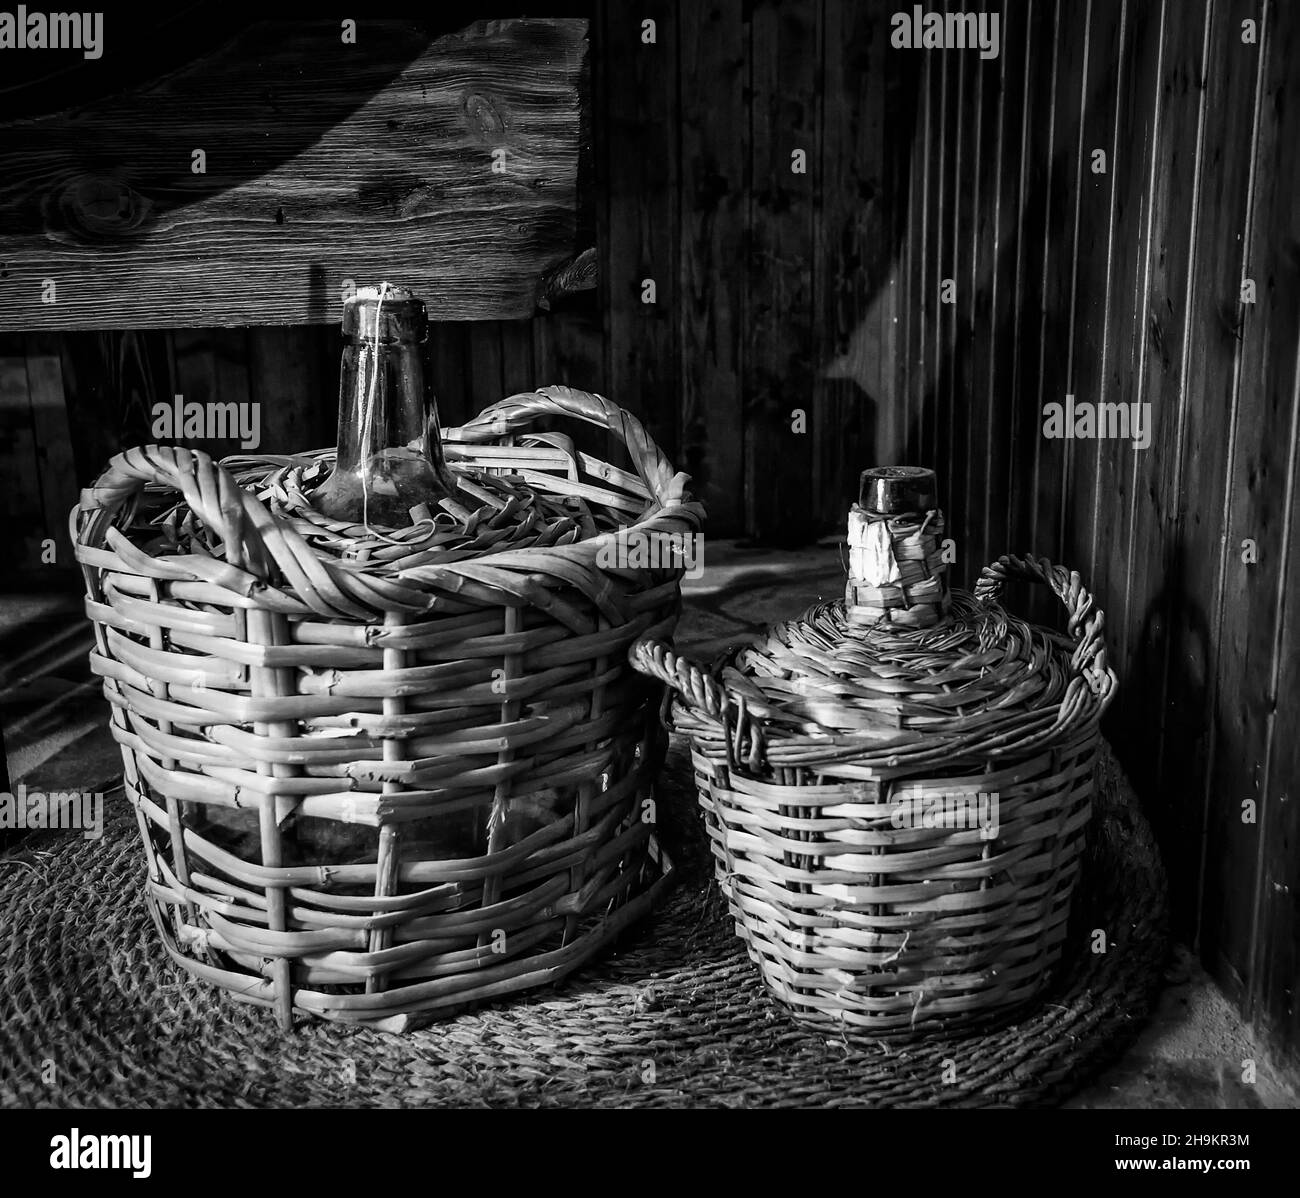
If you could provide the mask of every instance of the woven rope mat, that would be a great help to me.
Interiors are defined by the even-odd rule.
[[[680,876],[661,910],[611,952],[563,985],[472,1012],[405,1037],[314,1022],[282,1035],[269,1015],[201,986],[166,960],[140,894],[144,873],[134,818],[119,807],[98,842],[64,831],[27,842],[26,863],[0,861],[0,1099],[4,1105],[72,1107],[491,1106],[1038,1106],[1062,1100],[1127,1047],[1151,1009],[1167,952],[1163,871],[1135,798],[1106,751],[1076,945],[1087,946],[1087,928],[1106,929],[1107,953],[1075,952],[1047,996],[1013,1024],[916,1044],[847,1044],[801,1031],[763,991],[715,888],[684,746],[674,743],[658,799],[661,831]]]

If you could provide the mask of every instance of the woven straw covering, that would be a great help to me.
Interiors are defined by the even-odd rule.
[[[570,1106],[789,1105],[970,1106],[1043,1104],[1063,1099],[1127,1046],[1151,1008],[1165,955],[1163,872],[1134,797],[1105,753],[1075,935],[1060,978],[1021,1022],[907,1045],[850,1044],[800,1028],[760,989],[715,886],[684,747],[673,748],[659,794],[661,833],[680,880],[661,908],[630,936],[562,984],[496,1003],[403,1037],[319,1021],[287,1035],[255,1010],[214,994],[163,955],[145,903],[146,874],[130,816],[120,798],[103,841],[47,832],[30,837],[27,861],[0,863],[0,1049],[0,1098],[5,1104],[102,1107],[378,1105]],[[1087,951],[1091,927],[1107,930],[1108,952]]]
[[[920,629],[885,620],[864,629],[842,603],[819,605],[798,620],[783,622],[706,673],[649,638],[633,647],[637,667],[677,688],[672,720],[692,740],[701,800],[711,832],[719,881],[766,986],[811,1026],[853,1034],[910,1036],[930,1024],[973,1022],[1027,1002],[1044,987],[1065,946],[1093,790],[1099,719],[1115,686],[1102,643],[1103,618],[1077,576],[1041,559],[1002,558],[985,570],[974,596],[953,592],[951,620]],[[1050,585],[1068,610],[1068,640],[1014,619],[996,601],[1003,582],[1014,576]]]
[[[328,455],[232,460],[227,470],[203,454],[151,446],[119,455],[73,513],[97,645],[90,664],[102,677],[149,866],[147,890],[167,952],[194,975],[274,1011],[286,1027],[296,1012],[399,1030],[478,1001],[554,980],[590,957],[654,902],[665,872],[643,809],[663,750],[652,689],[627,666],[626,649],[639,634],[668,634],[677,619],[682,562],[665,553],[630,565],[629,546],[694,535],[703,513],[639,422],[603,398],[558,387],[507,398],[447,437],[460,490],[420,524],[399,533],[329,521],[312,511],[306,491]],[[533,426],[561,416],[593,424],[624,442],[633,472],[578,452],[569,437]]]

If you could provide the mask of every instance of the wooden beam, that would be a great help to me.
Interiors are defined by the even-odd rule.
[[[586,21],[578,19],[482,21],[436,41],[412,22],[360,19],[355,44],[344,43],[337,20],[259,22],[195,65],[127,94],[46,118],[0,124],[0,328],[32,330],[241,326],[337,322],[346,280],[399,279],[424,296],[434,320],[523,318],[533,314],[542,278],[576,253],[577,189]]]

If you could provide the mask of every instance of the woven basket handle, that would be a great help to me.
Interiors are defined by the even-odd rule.
[[[642,637],[633,643],[628,652],[629,661],[638,672],[661,681],[678,693],[686,704],[716,719],[722,720],[729,700],[723,688],[708,671],[686,657],[675,653],[667,643],[651,637]]]
[[[102,519],[94,522],[102,532],[108,520],[131,498],[151,483],[178,490],[198,518],[220,538],[227,563],[266,581],[273,559],[262,532],[274,530],[279,522],[254,495],[244,490],[224,467],[205,452],[177,447],[147,445],[116,454],[94,485],[82,490],[77,510],[82,527],[81,543],[89,543],[85,523],[98,513]]]
[[[461,442],[485,442],[509,435],[529,425],[539,416],[559,415],[577,418],[612,432],[622,440],[637,472],[656,500],[665,505],[683,502],[687,476],[676,472],[639,420],[603,396],[562,386],[549,386],[535,391],[515,394],[490,405],[459,429]]]
[[[1104,636],[1105,616],[1092,594],[1084,585],[1079,574],[1042,557],[1036,558],[1003,555],[983,568],[974,590],[975,600],[985,603],[997,600],[1007,579],[1023,579],[1047,585],[1061,601],[1067,612],[1067,632],[1076,643],[1072,663],[1076,669],[1088,675],[1098,693],[1107,694],[1115,684],[1116,676],[1108,665]]]

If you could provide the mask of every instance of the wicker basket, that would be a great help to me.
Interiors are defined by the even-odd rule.
[[[331,524],[303,506],[302,483],[329,455],[214,461],[202,453],[152,446],[118,455],[72,515],[96,642],[91,664],[103,680],[147,857],[149,904],[169,955],[187,970],[245,1001],[273,1007],[285,1027],[295,1011],[399,1031],[472,1003],[563,978],[653,903],[669,872],[641,812],[664,745],[655,714],[657,691],[627,667],[626,650],[638,635],[669,635],[680,609],[680,565],[624,568],[610,549],[623,538],[695,535],[703,512],[638,421],[599,396],[551,387],[503,400],[446,437],[447,459],[482,506],[445,515],[433,533],[370,537],[367,530]],[[574,417],[606,429],[625,443],[635,474],[576,451],[567,436],[526,430],[544,417]]]
[[[671,719],[690,738],[700,799],[710,834],[718,880],[749,951],[771,992],[805,1023],[847,1035],[904,1036],[987,1021],[1024,1003],[1043,988],[1061,955],[1089,817],[1101,717],[1115,685],[1101,639],[1104,618],[1077,576],[1047,562],[1006,556],[984,570],[974,596],[954,590],[947,622],[923,628],[900,621],[863,630],[853,603],[824,604],[769,630],[755,645],[732,652],[706,672],[648,636],[632,647],[633,664],[676,690]],[[1009,617],[995,599],[1008,576],[1048,583],[1067,608],[1072,642]],[[995,810],[997,820],[948,818]]]

